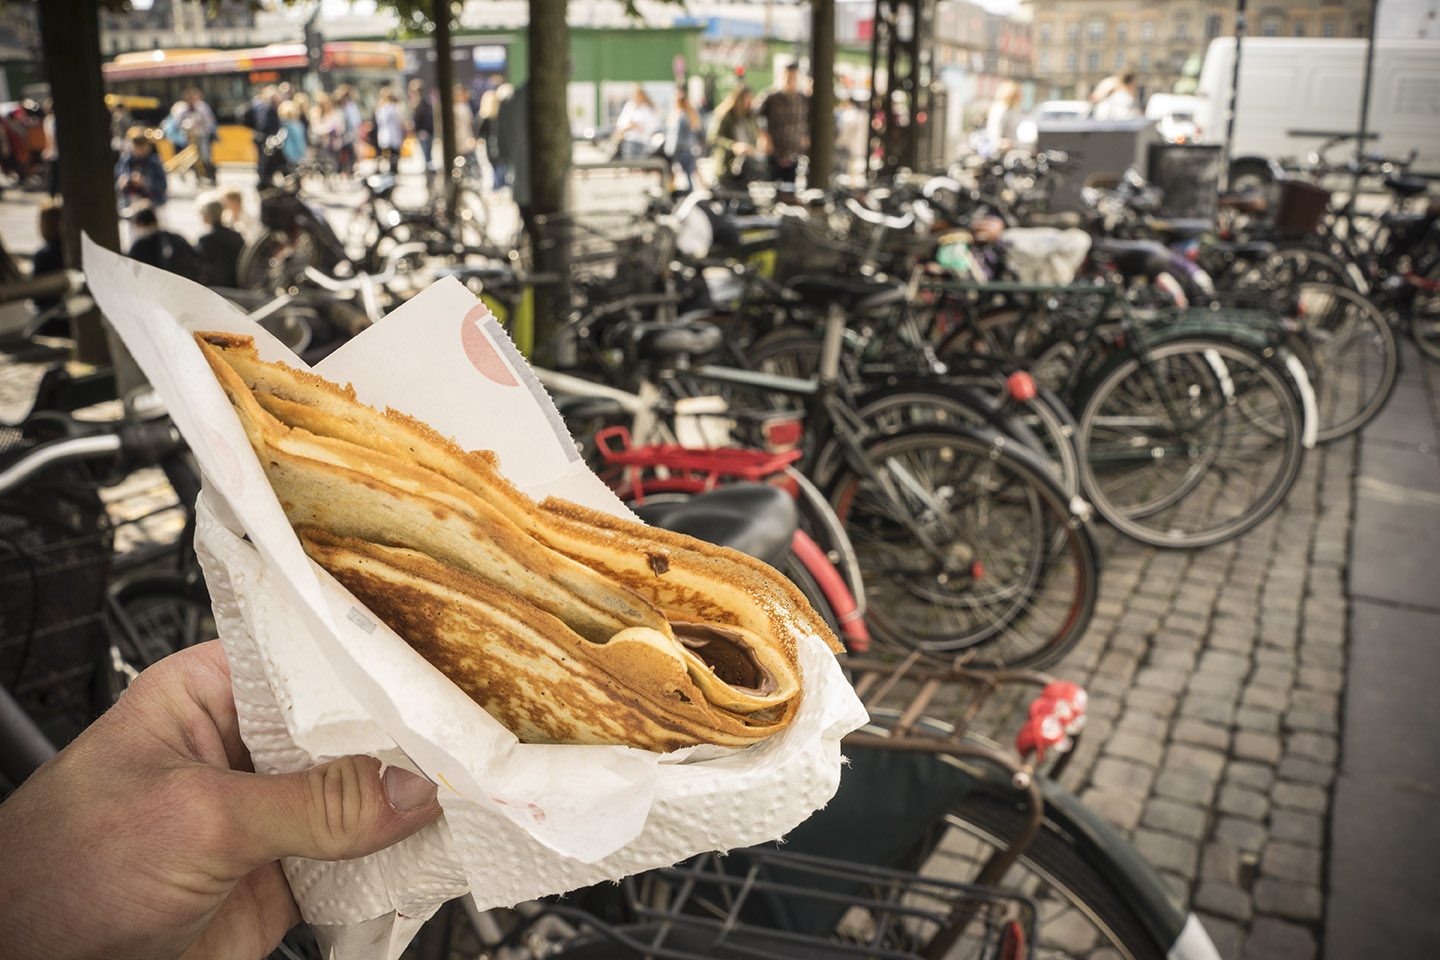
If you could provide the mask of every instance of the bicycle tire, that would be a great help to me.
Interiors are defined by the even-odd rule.
[[[1440,260],[1430,265],[1419,279],[1418,291],[1410,303],[1409,318],[1411,336],[1418,349],[1431,361],[1440,361]]]
[[[1399,355],[1395,334],[1384,314],[1362,295],[1344,287],[1330,284],[1302,283],[1297,291],[1303,334],[1312,350],[1319,375],[1314,383],[1319,419],[1316,439],[1323,442],[1352,434],[1378,415],[1393,392],[1398,377]]]
[[[1075,925],[1062,911],[1074,911],[1093,931],[1097,941],[1092,950],[1109,957],[1112,950],[1130,960],[1164,960],[1169,946],[1160,944],[1137,912],[1132,898],[1116,886],[1115,882],[1081,851],[1074,837],[1050,814],[1049,804],[1037,835],[1001,883],[1007,889],[1017,889],[1035,896],[1048,923],[1037,931],[1037,948],[1046,956],[1048,932]],[[948,826],[990,846],[1020,833],[1029,812],[1017,802],[988,791],[975,791],[966,796],[945,818]],[[1065,956],[1086,956],[1091,950],[1077,951],[1073,942],[1066,945]],[[1024,877],[1017,883],[1017,873]]]
[[[1288,371],[1277,361],[1248,346],[1220,337],[1185,337],[1147,349],[1144,359],[1132,354],[1118,358],[1099,373],[1085,395],[1077,435],[1083,487],[1090,502],[1111,525],[1132,538],[1159,547],[1204,547],[1230,539],[1259,523],[1277,507],[1296,480],[1303,454],[1301,404]],[[1273,472],[1263,467],[1266,457],[1275,461]],[[1255,468],[1246,477],[1238,473],[1247,464]],[[1238,439],[1241,444],[1227,450],[1226,444]],[[1246,488],[1259,488],[1256,495],[1245,494]]]
[[[301,275],[307,266],[321,267],[324,259],[322,242],[308,229],[301,229],[293,238],[284,231],[270,230],[249,242],[242,251],[237,264],[237,282],[240,288],[273,292],[285,289]]]
[[[1014,444],[1004,444],[996,433],[924,425],[873,439],[863,449],[864,463],[842,462],[826,493],[854,545],[867,591],[867,623],[881,640],[899,648],[948,653],[983,645],[983,659],[991,665],[1038,668],[1056,662],[1080,640],[1094,610],[1099,570],[1098,552],[1086,523],[1071,512],[1070,500],[1038,456]]]
[[[139,575],[114,586],[107,598],[107,613],[111,628],[112,646],[124,665],[138,671],[179,650],[218,637],[208,592],[201,580],[174,573]]]

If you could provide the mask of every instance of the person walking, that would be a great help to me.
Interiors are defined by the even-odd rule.
[[[756,113],[761,129],[759,144],[762,153],[768,154],[772,178],[786,184],[795,184],[799,161],[809,148],[808,115],[808,99],[800,89],[797,65],[792,61],[783,66],[781,86],[767,92],[757,106]]]
[[[476,118],[471,106],[469,90],[464,84],[456,83],[453,87],[453,122],[456,156],[465,159],[467,172],[473,171],[476,163],[476,138],[475,134]]]
[[[348,177],[352,174],[356,159],[357,146],[363,121],[358,105],[355,101],[352,88],[347,84],[343,84],[336,88],[335,99],[336,107],[341,117],[341,148],[337,159],[342,176]]]
[[[987,113],[986,138],[992,154],[997,155],[1013,149],[1017,145],[1019,125],[1023,118],[1023,114],[1019,108],[1021,93],[1019,86],[1013,82],[1007,81],[1000,85]]]
[[[1130,119],[1139,116],[1135,75],[1131,70],[1108,77],[1098,83],[1090,96],[1092,117],[1097,120],[1109,121]]]
[[[690,101],[684,84],[677,84],[674,103],[666,125],[665,152],[673,164],[686,174],[686,186],[689,191],[708,189],[697,169],[697,155],[703,139],[703,125],[698,111]]]
[[[199,178],[214,182],[216,173],[212,158],[212,145],[217,133],[218,125],[215,115],[198,87],[192,87],[185,91],[183,101],[184,107],[178,118],[179,127],[189,143],[194,143],[198,154]]]
[[[282,100],[279,88],[273,85],[265,86],[246,111],[246,122],[252,129],[252,137],[257,151],[257,171],[263,175],[266,167],[265,142],[280,130],[278,107]]]
[[[716,179],[723,183],[742,184],[753,178],[753,162],[756,152],[756,122],[753,114],[754,94],[748,86],[742,83],[733,87],[716,110],[710,141]]]
[[[374,117],[376,131],[375,144],[379,154],[377,165],[384,173],[396,173],[400,153],[404,139],[404,126],[398,101],[391,87],[387,85],[381,87]]]
[[[163,165],[150,140],[139,127],[131,129],[127,148],[117,161],[115,169],[115,179],[122,216],[128,215],[127,211],[141,203],[147,203],[154,208],[162,207],[167,200],[168,181]]]
[[[620,138],[619,159],[641,159],[650,153],[650,141],[661,126],[661,118],[657,109],[641,85],[636,83],[631,97],[625,104],[617,120],[616,133]]]
[[[315,147],[326,161],[326,171],[341,169],[340,159],[345,125],[343,116],[330,95],[323,91],[318,91],[315,96],[311,114],[310,129]]]
[[[418,78],[410,81],[408,88],[408,104],[410,115],[410,126],[416,140],[427,174],[432,166],[432,153],[435,130],[435,120],[433,108],[427,95],[423,82]]]

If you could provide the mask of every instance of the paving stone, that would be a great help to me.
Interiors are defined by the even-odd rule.
[[[1272,812],[1269,822],[1272,839],[1309,846],[1319,847],[1324,843],[1324,820],[1318,815],[1291,810],[1278,809]]]
[[[1252,904],[1250,894],[1234,885],[1213,880],[1200,881],[1191,900],[1193,908],[1242,922],[1248,921],[1252,914]]]
[[[1258,821],[1263,820],[1269,808],[1269,801],[1265,794],[1232,784],[1222,784],[1215,807],[1222,813],[1244,817]]]
[[[1117,623],[1117,629],[1124,632],[1146,636],[1153,634],[1157,631],[1161,620],[1159,615],[1152,612],[1131,610],[1124,613]]]
[[[1274,879],[1262,877],[1256,881],[1253,891],[1254,907],[1258,913],[1275,915],[1298,921],[1315,921],[1321,919],[1323,903],[1323,895],[1319,886],[1307,884],[1296,884]]]
[[[1225,960],[1239,960],[1241,953],[1245,932],[1244,928],[1230,920],[1199,912],[1197,915],[1217,950],[1218,955]]]
[[[1150,737],[1163,742],[1169,726],[1168,721],[1152,714],[1137,710],[1129,710],[1122,714],[1115,724],[1115,731],[1120,732],[1127,732]]]
[[[1233,676],[1220,675],[1196,671],[1190,678],[1186,687],[1191,694],[1208,696],[1233,702],[1239,695],[1242,685],[1238,679]]]
[[[1321,787],[1328,787],[1335,779],[1335,766],[1328,764],[1323,764],[1297,757],[1285,756],[1281,761],[1277,769],[1278,776],[1285,780],[1310,784]]]
[[[1211,622],[1210,638],[1212,642],[1218,638],[1228,636],[1238,638],[1245,641],[1253,640],[1257,634],[1257,628],[1253,618],[1241,618],[1229,616],[1220,616]]]
[[[1186,686],[1188,672],[1183,670],[1169,669],[1158,667],[1149,667],[1139,671],[1134,677],[1134,682],[1137,687],[1158,690],[1172,695],[1177,694]]]
[[[1127,707],[1144,711],[1162,717],[1169,717],[1175,712],[1177,700],[1174,695],[1158,691],[1143,689],[1135,689],[1130,691],[1125,700]]]
[[[1153,613],[1165,613],[1171,605],[1168,595],[1163,596],[1145,592],[1147,584],[1142,582],[1141,591],[1130,598],[1127,604],[1127,612],[1135,611]]]
[[[1228,633],[1216,634],[1213,630],[1209,639],[1209,645],[1214,648],[1239,654],[1249,655],[1256,645],[1254,635],[1244,635]]]
[[[1108,676],[1121,678],[1127,681],[1134,677],[1139,663],[1139,657],[1137,653],[1118,651],[1112,649],[1102,657],[1096,668],[1096,673]]]
[[[1143,796],[1148,793],[1155,776],[1155,770],[1151,767],[1128,760],[1112,757],[1102,757],[1096,764],[1091,776],[1091,781],[1095,786],[1127,791]]]
[[[1113,756],[1135,761],[1150,767],[1158,765],[1164,750],[1163,742],[1154,736],[1138,733],[1116,731],[1104,742],[1103,751],[1107,756]]]
[[[1198,854],[1198,846],[1194,841],[1142,827],[1134,831],[1133,842],[1137,850],[1157,869],[1173,871],[1187,878],[1194,875]]]
[[[1297,679],[1300,686],[1305,688],[1330,692],[1337,692],[1343,689],[1344,677],[1339,669],[1332,667],[1311,667],[1302,665],[1298,671]]]
[[[1235,713],[1235,725],[1245,730],[1269,734],[1278,733],[1280,726],[1280,713],[1278,708],[1274,709],[1252,706],[1242,706]]]
[[[1212,782],[1218,780],[1225,765],[1225,756],[1219,751],[1182,743],[1172,743],[1166,751],[1163,765],[1165,769],[1197,774]]]
[[[1133,653],[1138,656],[1143,656],[1148,652],[1151,646],[1151,640],[1142,632],[1123,631],[1118,628],[1110,640],[1109,650]]]
[[[1176,722],[1172,735],[1175,741],[1192,744],[1217,750],[1222,752],[1228,750],[1231,732],[1225,727],[1190,718],[1182,718]]]
[[[1258,853],[1263,847],[1267,839],[1267,829],[1255,820],[1224,816],[1217,820],[1214,830],[1214,836],[1218,839],[1227,841],[1233,844],[1244,853]]]
[[[1324,813],[1328,807],[1328,792],[1317,786],[1283,781],[1276,784],[1271,793],[1272,798],[1277,806],[1316,813]]]
[[[1292,708],[1286,711],[1284,715],[1284,725],[1290,729],[1332,734],[1337,734],[1339,729],[1338,719],[1335,715],[1311,712]]]
[[[1214,839],[1203,846],[1199,875],[1203,879],[1217,880],[1232,884],[1238,884],[1241,876],[1241,863],[1240,850],[1233,842],[1223,839]]]
[[[1316,956],[1316,942],[1312,933],[1306,928],[1290,922],[1262,917],[1254,921],[1246,937],[1242,956],[1244,960],[1311,960]]]
[[[1272,840],[1264,849],[1260,864],[1261,873],[1266,876],[1301,884],[1319,885],[1321,876],[1322,854],[1320,850],[1312,846]]]
[[[1193,653],[1179,648],[1158,646],[1150,652],[1146,662],[1152,667],[1183,674],[1194,668],[1196,658]]]
[[[1222,699],[1196,694],[1189,694],[1179,703],[1179,712],[1183,716],[1229,726],[1234,720],[1236,708],[1232,699]]]
[[[1158,796],[1205,805],[1210,803],[1216,791],[1216,782],[1191,771],[1162,770],[1155,779],[1154,790]]]
[[[1249,676],[1248,681],[1250,685],[1288,691],[1294,683],[1293,670],[1278,666],[1263,666],[1258,668]]]
[[[1314,733],[1296,732],[1285,737],[1284,742],[1285,753],[1320,763],[1333,765],[1338,757],[1338,744],[1335,738]]]
[[[1211,650],[1204,653],[1197,666],[1200,670],[1215,674],[1233,676],[1244,676],[1250,669],[1251,665],[1249,659],[1232,653]]]
[[[1141,823],[1147,827],[1177,835],[1197,842],[1205,835],[1208,818],[1206,810],[1198,806],[1171,799],[1153,797],[1146,803]]]
[[[1288,704],[1289,694],[1287,690],[1261,686],[1254,684],[1247,684],[1240,695],[1239,706],[1243,708],[1261,709],[1278,713],[1284,711]]]
[[[1302,689],[1293,691],[1290,698],[1289,709],[1331,715],[1339,715],[1339,700],[1336,694],[1313,690],[1306,690]]]
[[[1161,623],[1157,637],[1168,637],[1183,636],[1197,640],[1205,635],[1209,629],[1209,618],[1205,614],[1186,610],[1175,610],[1165,616]]]
[[[1225,781],[1250,790],[1268,793],[1275,780],[1275,771],[1271,766],[1256,762],[1233,760],[1227,765],[1224,775]]]
[[[1309,643],[1302,642],[1298,652],[1302,666],[1328,667],[1343,670],[1345,663],[1345,655],[1342,650],[1330,645]]]
[[[1084,792],[1080,799],[1087,806],[1105,820],[1125,832],[1133,830],[1139,823],[1144,807],[1144,803],[1140,796],[1127,791],[1110,788],[1092,787]]]
[[[1124,697],[1130,688],[1130,678],[1109,674],[1097,673],[1091,677],[1086,686],[1088,693],[1112,696],[1118,698]]]
[[[1254,652],[1253,657],[1256,666],[1282,666],[1289,670],[1293,671],[1295,663],[1293,652],[1268,647],[1261,647]]]
[[[1250,760],[1266,763],[1275,763],[1279,761],[1282,750],[1280,737],[1270,734],[1247,730],[1241,730],[1235,734],[1231,748],[1232,754],[1239,759]]]

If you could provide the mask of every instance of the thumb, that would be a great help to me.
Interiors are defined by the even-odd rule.
[[[234,851],[238,860],[254,866],[289,856],[327,861],[351,859],[374,853],[404,839],[434,820],[441,812],[434,783],[398,767],[389,767],[381,777],[378,759],[358,756],[338,759],[301,772],[279,775],[240,774],[242,786],[230,793],[238,813],[233,822],[244,824],[242,847]]]

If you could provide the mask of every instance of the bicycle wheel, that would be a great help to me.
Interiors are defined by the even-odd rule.
[[[1192,337],[1151,348],[1144,358],[1126,356],[1098,375],[1082,408],[1077,437],[1083,487],[1095,507],[1115,528],[1140,541],[1162,547],[1203,547],[1234,537],[1258,523],[1280,503],[1296,479],[1302,455],[1302,411],[1287,370],[1249,347],[1219,338]]]
[[[1410,281],[1416,285],[1417,292],[1411,303],[1410,314],[1410,330],[1417,347],[1431,360],[1440,361],[1440,261],[1436,261],[1421,277]]]
[[[1303,334],[1312,348],[1318,375],[1314,384],[1319,416],[1317,438],[1323,442],[1353,433],[1379,413],[1393,391],[1398,373],[1399,357],[1395,335],[1383,313],[1361,295],[1343,287],[1328,284],[1304,283],[1296,289]]]
[[[829,487],[828,496],[853,543],[867,592],[867,622],[882,640],[899,647],[949,653],[985,643],[981,659],[1011,667],[1040,667],[1057,661],[1079,640],[1093,612],[1098,576],[1097,552],[1086,523],[1069,512],[1069,499],[1036,455],[998,442],[998,434],[926,425],[871,440],[860,457],[846,457]]]
[[[241,288],[271,292],[282,290],[294,284],[308,266],[320,267],[324,259],[321,242],[308,230],[299,230],[292,235],[284,231],[271,230],[251,241],[243,250],[237,264],[237,282]]]
[[[1034,956],[1042,958],[1124,957],[1133,960],[1161,960],[1172,944],[1163,943],[1139,916],[1134,899],[1116,886],[1115,879],[1081,849],[1077,837],[1047,814],[1036,837],[1002,881],[1003,888],[1028,895],[1038,903],[1040,919]],[[975,875],[1007,839],[1021,833],[1029,813],[1022,804],[981,790],[967,796],[944,819],[949,829],[930,859],[927,870],[963,878]],[[1151,883],[1158,888],[1162,881],[1152,875]]]
[[[181,649],[218,637],[209,597],[202,581],[185,578],[177,574],[156,574],[137,577],[115,587],[107,598],[107,617],[111,630],[112,657],[115,661],[113,695],[118,696],[136,672]]]

